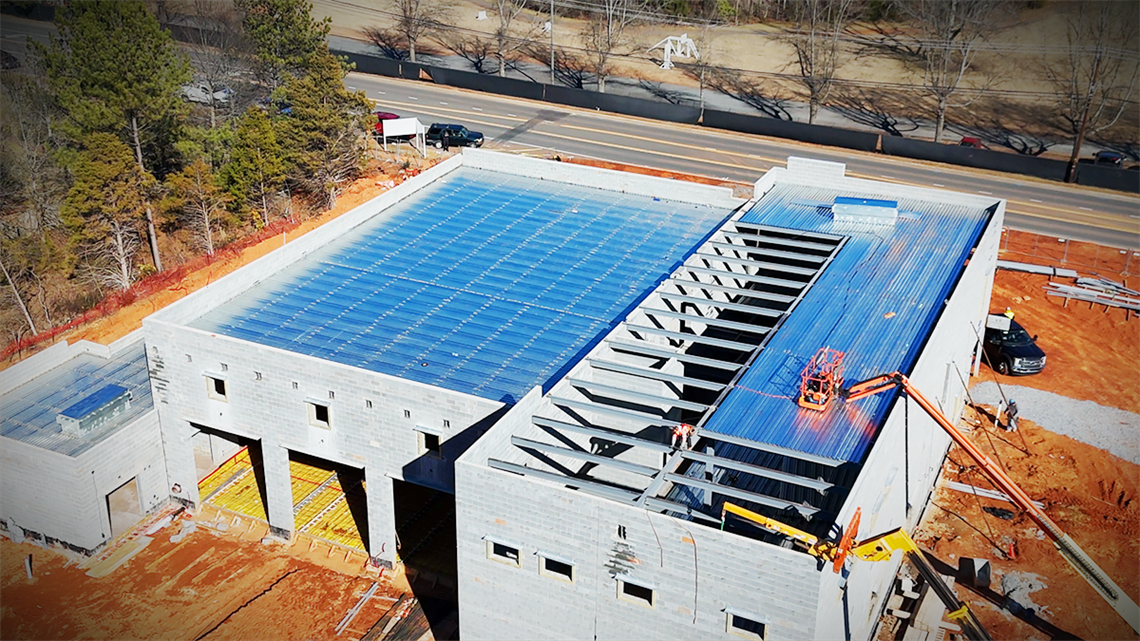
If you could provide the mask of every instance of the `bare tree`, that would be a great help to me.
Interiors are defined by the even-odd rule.
[[[217,110],[223,106],[215,95],[226,90],[233,91],[241,73],[250,70],[250,58],[253,46],[244,37],[242,26],[242,15],[232,5],[211,0],[193,0],[193,13],[205,22],[201,28],[190,30],[194,37],[186,45],[193,54],[192,58],[196,79],[206,90],[207,106],[209,110],[211,130],[217,128]],[[231,95],[224,103],[232,109],[235,105],[235,96]]]
[[[437,28],[439,24],[446,22],[451,13],[453,8],[450,0],[391,0],[397,13],[395,31],[402,35],[407,42],[410,62],[416,62],[416,44],[425,36]]]
[[[861,89],[857,87],[839,89],[832,108],[850,120],[881,130],[893,136],[902,137],[904,133],[916,130],[919,125],[912,118],[898,115],[905,112],[906,108],[891,92]]]
[[[383,29],[376,27],[365,27],[363,32],[367,39],[378,48],[383,56],[395,60],[408,60],[408,42],[406,38],[401,32],[390,29]]]
[[[436,40],[451,52],[468,61],[476,72],[482,74],[492,73],[487,67],[487,60],[494,56],[495,46],[493,40],[477,35],[470,35],[457,31],[445,31],[437,35]]]
[[[498,62],[498,74],[501,78],[506,76],[507,61],[513,57],[518,51],[525,49],[527,45],[540,31],[538,23],[534,21],[523,21],[518,19],[520,15],[526,6],[526,0],[495,0],[495,10],[498,22],[494,35],[495,47],[495,56]],[[516,33],[512,34],[512,25]],[[520,29],[519,22],[523,23]]]
[[[591,64],[585,57],[574,51],[561,47],[553,47],[554,79],[570,87],[582,89],[589,79]],[[536,60],[543,60],[551,55],[550,49],[546,46],[531,42],[525,49],[525,55]]]
[[[212,255],[215,250],[215,234],[222,222],[226,206],[230,200],[229,196],[216,184],[214,176],[208,164],[201,159],[197,159],[178,173],[170,175],[167,180],[172,192],[169,208],[180,212],[189,219],[187,226],[195,233],[198,243],[207,254]]]
[[[16,301],[23,314],[32,334],[37,334],[38,332],[34,322],[14,280],[10,275],[4,264],[2,255],[0,255],[0,271],[9,285]]]
[[[122,290],[129,288],[133,280],[133,270],[134,258],[141,246],[140,233],[132,220],[108,220],[105,230],[105,236],[101,245],[87,247],[82,256],[90,275],[100,284]]]
[[[706,76],[709,87],[725,95],[743,102],[771,118],[790,121],[793,119],[788,110],[791,100],[779,96],[780,88],[769,83],[744,77],[738,70],[720,67],[708,69]]]
[[[1111,127],[1121,118],[1136,86],[1139,67],[1136,54],[1137,22],[1135,7],[1129,3],[1098,2],[1094,3],[1077,3],[1068,17],[1068,39],[1067,54],[1064,61],[1046,67],[1046,75],[1054,86],[1059,114],[1074,141],[1066,175],[1067,182],[1075,179],[1075,170],[1086,137]]]
[[[798,72],[798,80],[807,91],[809,104],[809,124],[813,124],[820,106],[826,102],[833,86],[837,71],[842,63],[842,52],[840,46],[840,39],[852,14],[853,0],[801,0],[788,5],[792,29],[784,34],[783,39],[793,48],[796,58],[792,64]]]
[[[1010,9],[1010,0],[896,0],[895,6],[908,23],[918,30],[919,36],[910,43],[895,50],[905,51],[904,61],[918,67],[922,74],[922,86],[933,101],[935,121],[934,137],[935,143],[941,143],[946,126],[946,112],[952,107],[967,107],[982,93],[985,86],[972,91],[963,91],[962,82],[968,72],[974,70],[978,49],[988,36],[1000,28],[1005,16]],[[987,76],[986,85],[994,80],[991,76]],[[967,96],[956,100],[955,96]],[[904,39],[896,38],[896,43]]]
[[[619,53],[629,47],[630,41],[626,31],[633,24],[644,5],[644,0],[599,0],[589,18],[582,35],[587,51],[587,57],[598,86],[598,91],[604,93],[606,80],[612,74],[611,59],[615,53]]]

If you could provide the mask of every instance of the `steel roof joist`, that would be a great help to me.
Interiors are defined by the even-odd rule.
[[[688,450],[683,450],[680,455],[686,459],[703,463],[707,466],[714,466],[741,472],[803,487],[823,493],[835,486],[825,481],[788,473],[696,451]]]
[[[738,229],[744,229],[752,231],[785,235],[794,237],[798,239],[809,239],[818,240],[833,244],[839,242],[843,237],[824,233],[777,227],[755,223],[748,223],[737,220],[731,223]]]
[[[624,328],[630,332],[651,334],[668,338],[713,346],[743,352],[750,352],[756,348],[756,344],[745,343],[702,336],[695,334],[666,330],[648,326],[624,324]]]
[[[717,526],[721,525],[721,520],[715,517],[694,510],[688,506],[670,500],[657,498],[650,498],[645,500],[644,504],[647,509],[655,511],[668,511],[692,517],[692,518],[701,520]]]
[[[532,449],[542,452],[576,459],[599,465],[603,465],[641,476],[651,477],[659,471],[655,468],[579,450],[574,450],[512,435],[511,441],[512,445],[524,449]]]
[[[711,390],[720,390],[724,388],[725,384],[680,375],[670,374],[654,369],[641,367],[629,364],[609,361],[593,358],[586,358],[587,363],[594,368],[648,379]]]
[[[626,400],[653,406],[665,405],[702,412],[708,410],[708,405],[684,400],[640,392],[633,391],[623,388],[606,385],[568,376],[566,381],[575,387],[596,392],[616,400]]]
[[[754,449],[830,467],[837,467],[846,462],[841,460],[812,454],[771,444],[761,443],[747,439],[718,433],[707,430],[700,430],[699,436],[707,439]]]
[[[533,469],[525,466],[496,459],[488,459],[487,463],[490,468],[511,473],[542,479],[556,483],[570,486],[585,493],[620,502],[632,502],[639,498],[640,493],[633,490],[611,486],[592,480],[576,478],[542,470]]]
[[[674,451],[670,445],[630,435],[626,433],[596,426],[588,426],[551,419],[539,416],[533,416],[532,421],[537,427],[575,433],[626,445],[646,448],[655,451],[664,453]]]
[[[806,286],[806,282],[788,280],[756,275],[724,269],[719,269],[686,264],[680,269],[688,272],[722,278],[731,278],[737,280],[790,289],[801,290]],[[781,296],[781,302],[789,302],[796,298],[793,296]]]
[[[762,247],[751,246],[742,244],[724,243],[710,241],[703,246],[724,250],[737,252],[742,251],[749,254],[759,254],[766,257],[782,258],[804,262],[820,263],[827,259],[826,255],[822,256],[814,254],[806,254],[777,250],[773,250]]]
[[[627,420],[637,421],[646,425],[663,425],[673,423],[660,414],[654,414],[600,404],[588,401],[581,401],[552,395],[548,397],[554,405],[566,408],[589,411],[607,415]]]
[[[652,345],[643,341],[635,343],[606,338],[605,342],[611,349],[654,358],[675,359],[686,363],[731,371],[738,370],[743,367],[745,363],[737,363],[691,355],[675,350]]]
[[[790,508],[795,509],[806,517],[810,517],[821,510],[813,506],[795,503],[781,499],[707,481],[673,473],[665,474],[665,480],[673,483],[713,492],[739,499],[752,502],[769,507],[782,510]]]
[[[765,335],[770,331],[770,327],[732,321],[723,320],[713,317],[703,317],[698,315],[653,308],[641,308],[643,312],[650,316],[661,318],[671,318],[689,322],[700,323],[712,326],[760,335]]]
[[[786,296],[770,295],[765,292],[744,288],[715,284],[688,278],[674,276],[670,278],[668,282],[680,288],[685,287],[692,289],[701,289],[707,291],[714,291],[737,296],[744,296],[767,300],[771,300],[774,298],[791,298]],[[772,301],[775,302],[784,302],[782,301]]]
[[[784,315],[783,311],[758,307],[741,303],[722,301],[706,298],[702,298],[668,292],[664,292],[658,291],[660,297],[697,305],[707,305],[723,309],[728,309],[771,318],[777,318]]]
[[[727,238],[732,240],[753,241],[785,247],[792,247],[812,251],[818,251],[830,253],[834,248],[835,244],[809,242],[765,235],[741,233],[721,230],[720,234]]]
[[[699,259],[762,269],[784,273],[807,276],[811,276],[816,273],[817,269],[813,268],[802,268],[779,264],[733,257],[720,254],[697,251],[692,256]]]

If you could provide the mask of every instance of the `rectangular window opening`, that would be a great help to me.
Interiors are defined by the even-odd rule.
[[[262,373],[260,372],[254,371],[255,376],[255,380],[259,381],[262,380]]]
[[[330,390],[329,392],[328,390],[328,398],[331,400],[335,399],[335,395],[334,391]]]
[[[574,565],[568,563],[544,556],[540,556],[540,570],[542,574],[549,577],[567,581],[573,583],[575,579]]]
[[[373,407],[373,402],[370,400],[366,400],[365,403],[366,409],[372,409]]]
[[[292,389],[296,390],[300,387],[299,386],[298,382],[294,382],[296,381],[292,382]]]
[[[207,387],[209,399],[227,401],[226,387],[226,383],[223,379],[207,376]]]
[[[330,410],[328,406],[312,402],[307,402],[310,425],[326,429],[331,429],[331,423]]]
[[[487,540],[487,558],[517,567],[521,566],[520,556],[518,548],[490,540]]]
[[[439,457],[442,456],[441,439],[439,435],[426,432],[418,432],[420,439],[420,454],[426,454]]]
[[[727,632],[734,635],[750,639],[763,641],[765,638],[766,628],[765,624],[757,620],[731,612],[727,612]]]
[[[220,364],[222,372],[227,371],[228,371],[228,364],[224,363],[222,363]]]
[[[406,409],[404,411],[403,409],[404,418],[411,418],[411,414],[410,410]]]
[[[626,580],[618,579],[618,594],[619,598],[651,608],[655,607],[655,592],[653,588]]]

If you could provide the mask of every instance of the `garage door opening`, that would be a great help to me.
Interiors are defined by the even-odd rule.
[[[267,521],[265,481],[260,442],[229,434],[200,425],[191,424],[197,431],[191,439],[200,477],[198,485],[201,502],[259,520]],[[203,474],[203,464],[212,466]]]
[[[290,450],[290,470],[295,532],[326,540],[345,547],[364,552],[368,551],[367,503],[363,469],[344,465]]]
[[[138,490],[137,477],[134,477],[107,495],[106,500],[110,520],[112,537],[116,537],[130,529],[141,520],[143,513]]]

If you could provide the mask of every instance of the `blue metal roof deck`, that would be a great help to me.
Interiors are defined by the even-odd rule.
[[[464,166],[389,208],[321,250],[302,259],[225,304],[189,324],[196,328],[511,404],[534,386],[551,382],[622,318],[625,312],[693,250],[700,240],[731,214],[730,210],[542,180]]]
[[[863,399],[856,405],[833,403],[825,413],[801,409],[795,402],[802,369],[818,349],[825,346],[845,352],[845,380],[854,382],[897,370],[909,373],[941,310],[992,214],[984,208],[912,199],[900,199],[897,225],[835,223],[828,208],[838,197],[881,199],[874,194],[779,183],[741,218],[742,222],[847,236],[849,240],[704,425],[704,430],[833,459],[837,463],[862,461],[896,394],[883,394]],[[726,445],[718,448],[717,455],[744,460],[753,455],[739,445]]]
[[[73,457],[79,455],[126,425],[154,409],[143,343],[139,342],[106,360],[90,354],[82,354],[25,383],[0,398],[0,435]],[[131,392],[130,409],[85,437],[73,437],[62,433],[55,416],[108,384],[120,386]]]

